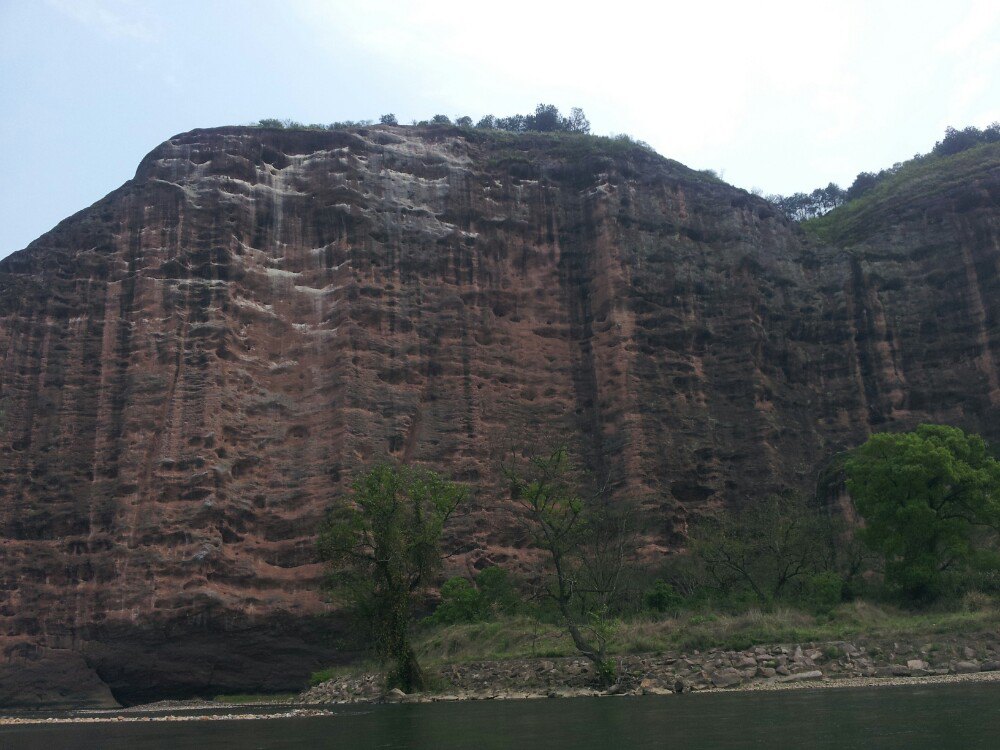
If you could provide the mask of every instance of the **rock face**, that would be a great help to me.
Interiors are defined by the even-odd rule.
[[[1000,438],[1000,382],[994,353],[1000,345],[1000,148],[979,148],[855,208],[822,239],[810,237],[757,198],[641,149],[596,139],[381,126],[339,133],[231,128],[193,131],[168,140],[144,159],[132,181],[0,263],[0,676],[4,703],[37,703],[40,689],[18,692],[17,679],[73,652],[122,701],[218,691],[298,688],[306,672],[337,659],[336,624],[319,595],[313,536],[329,502],[344,490],[354,469],[381,456],[426,463],[481,488],[471,510],[449,532],[471,547],[465,565],[508,562],[526,545],[496,484],[494,456],[511,442],[566,442],[621,496],[641,500],[650,556],[678,542],[688,515],[717,504],[738,504],[783,487],[811,488],[829,458],[877,429],[938,420]]]

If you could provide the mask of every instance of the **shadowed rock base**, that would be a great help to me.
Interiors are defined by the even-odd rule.
[[[0,664],[0,706],[11,708],[102,708],[133,705],[168,698],[211,697],[218,694],[241,692],[267,693],[300,690],[312,672],[346,657],[343,647],[334,647],[340,629],[328,619],[270,618],[264,621],[210,622],[194,627],[179,622],[91,628],[83,634],[76,650],[34,649],[28,655]]]
[[[11,708],[38,708],[55,709],[84,707],[99,708],[118,708],[119,704],[108,687],[88,664],[80,653],[67,650],[48,649],[34,653],[31,657],[17,658],[0,665],[0,705]]]

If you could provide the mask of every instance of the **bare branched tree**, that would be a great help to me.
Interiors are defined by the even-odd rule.
[[[547,553],[548,571],[544,593],[555,605],[566,629],[580,653],[594,663],[599,681],[607,684],[614,681],[618,669],[606,653],[614,630],[613,622],[626,587],[626,570],[633,545],[630,531],[632,514],[614,507],[608,499],[605,487],[584,499],[580,491],[577,471],[565,447],[544,454],[528,456],[513,449],[503,463],[502,472],[509,484],[512,497],[524,511],[522,518],[535,546]]]

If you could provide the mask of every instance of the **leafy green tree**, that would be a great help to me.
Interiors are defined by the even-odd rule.
[[[456,119],[455,124],[460,127],[464,127],[468,128],[473,126],[473,122],[471,116],[461,116]]]
[[[996,565],[995,549],[1000,528],[1000,462],[993,458],[982,438],[953,427],[925,424],[908,433],[877,433],[855,450],[845,464],[848,490],[866,525],[858,532],[864,542],[884,557],[886,585],[912,601],[930,601],[942,595],[948,577],[961,576],[971,568]]]
[[[446,115],[440,114],[436,114],[430,120],[431,124],[451,125],[451,119]]]
[[[391,125],[398,125],[398,120],[396,116],[391,113],[380,115],[379,120],[380,124]]]
[[[353,482],[351,500],[331,509],[318,541],[320,557],[330,564],[329,584],[332,589],[347,592],[354,601],[359,623],[368,629],[374,651],[383,662],[394,664],[387,680],[390,686],[397,686],[408,692],[425,689],[426,681],[410,642],[410,627],[414,609],[442,565],[441,536],[446,522],[467,496],[464,488],[430,471],[381,463]]]

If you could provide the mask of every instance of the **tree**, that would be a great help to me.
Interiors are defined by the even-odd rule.
[[[607,656],[607,648],[613,632],[612,620],[626,587],[626,569],[632,540],[629,533],[631,512],[614,507],[598,492],[585,501],[577,490],[576,471],[565,448],[561,447],[547,454],[523,456],[514,451],[502,468],[513,498],[525,512],[522,518],[535,546],[546,554],[549,571],[543,594],[555,605],[562,622],[579,652],[594,663],[599,682],[608,684],[616,678],[616,666]]]
[[[461,116],[456,119],[455,124],[460,127],[471,128],[473,125],[472,117],[468,116]]]
[[[555,105],[539,103],[536,108],[534,114],[526,116],[526,120],[525,129],[543,132],[550,132],[565,129],[563,119],[559,110]]]
[[[373,648],[382,662],[394,664],[387,682],[408,692],[425,689],[426,681],[411,644],[409,631],[414,608],[440,568],[442,557],[440,539],[445,524],[467,495],[465,489],[430,471],[381,463],[353,482],[351,501],[333,507],[319,536],[319,556],[330,564],[330,587],[335,590],[346,590],[354,600],[358,622],[369,629]]]
[[[847,200],[853,200],[862,196],[876,186],[882,178],[874,173],[870,172],[861,172],[856,177],[846,194]]]
[[[738,599],[746,591],[763,607],[771,607],[776,600],[799,593],[811,578],[833,568],[835,559],[835,542],[830,522],[799,495],[785,494],[770,497],[748,505],[736,513],[724,513],[700,519],[692,525],[689,534],[690,553],[697,564],[704,569],[712,587],[725,597]]]
[[[527,129],[527,118],[520,114],[496,119],[495,124],[496,129],[514,132],[525,132]]]
[[[576,132],[586,134],[590,134],[590,122],[586,117],[582,109],[574,106],[571,110],[570,115],[566,122],[567,128],[570,132]]]
[[[380,124],[391,125],[398,125],[398,121],[396,116],[391,113],[380,115],[379,120]]]
[[[913,602],[931,601],[943,593],[948,576],[961,577],[974,567],[997,567],[995,549],[1000,529],[1000,462],[991,456],[982,438],[953,427],[925,424],[908,433],[877,433],[855,450],[845,464],[848,490],[866,525],[859,532],[861,539],[884,558],[886,585]]]
[[[436,114],[430,120],[431,124],[440,125],[451,125],[451,119],[446,115],[440,114]]]
[[[817,188],[808,194],[799,192],[789,196],[771,195],[766,198],[776,205],[790,218],[796,221],[801,221],[822,216],[845,202],[848,192],[831,182],[824,188]]]

